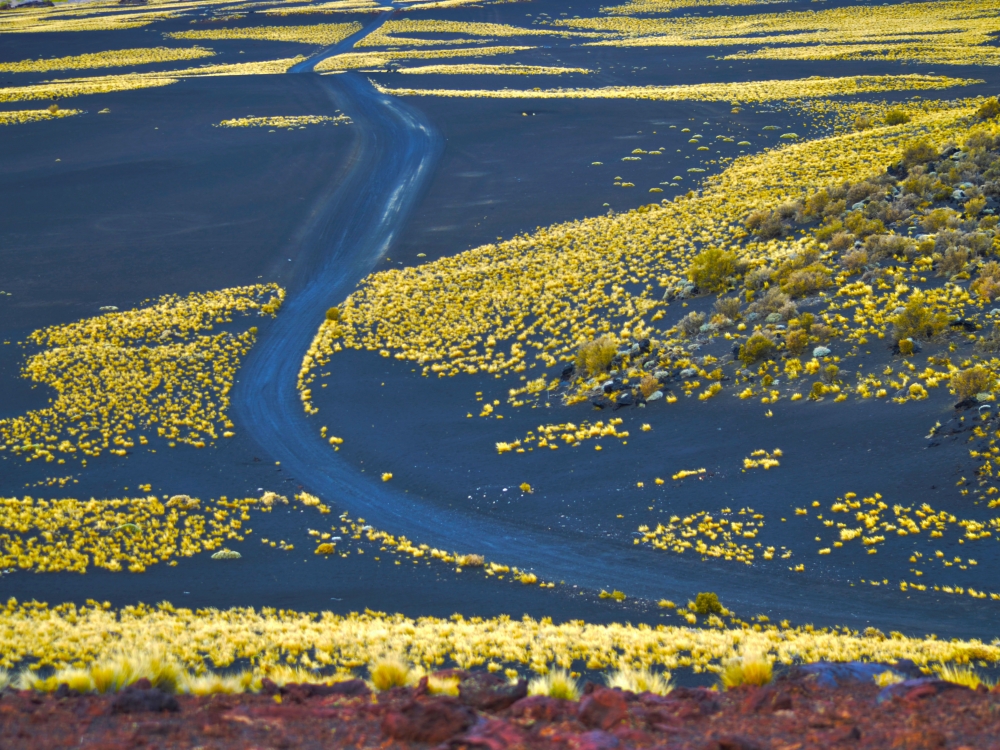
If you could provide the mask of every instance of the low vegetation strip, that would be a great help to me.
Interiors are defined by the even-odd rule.
[[[14,63],[0,63],[0,72],[24,73],[29,72],[43,72],[57,70],[88,69],[132,66],[197,59],[214,56],[214,50],[196,46],[188,48],[169,48],[165,47],[126,49],[48,59],[26,60]]]
[[[0,125],[8,125],[42,121],[62,118],[81,114],[83,110],[54,108],[36,110],[22,110],[6,111],[0,112]]]
[[[168,37],[178,39],[212,40],[233,39],[243,39],[263,41],[291,42],[327,46],[337,43],[362,29],[361,24],[355,22],[306,25],[266,26],[197,30],[168,33]]]
[[[506,668],[543,674],[554,668],[597,671],[631,668],[723,673],[732,659],[752,659],[781,666],[824,661],[858,661],[892,663],[907,659],[929,670],[936,664],[994,663],[1000,659],[1000,646],[975,640],[914,638],[896,632],[887,637],[873,628],[860,633],[846,628],[821,629],[761,623],[739,627],[692,627],[586,623],[575,620],[557,624],[549,618],[447,618],[415,618],[371,612],[344,615],[253,608],[189,610],[167,604],[130,606],[117,610],[101,603],[49,605],[10,599],[0,611],[0,664],[7,669],[26,667],[43,676],[42,670],[90,665],[125,653],[160,654],[187,670],[225,669],[239,662],[265,675],[279,666],[300,668],[315,681],[376,663],[390,653],[427,672],[446,664],[463,669],[482,667],[495,671]]]
[[[913,74],[907,75],[859,76],[837,78],[812,77],[804,79],[759,81],[740,83],[697,84],[674,86],[619,86],[592,88],[524,90],[510,89],[489,90],[417,89],[378,87],[383,93],[395,95],[517,99],[628,99],[662,101],[725,101],[737,103],[774,101],[794,98],[842,96],[885,91],[942,89],[979,84],[982,80]]]

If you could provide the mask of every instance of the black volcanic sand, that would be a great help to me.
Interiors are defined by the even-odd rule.
[[[992,636],[995,603],[894,588],[913,548],[979,559],[979,567],[945,577],[931,566],[924,580],[989,590],[997,557],[987,541],[964,550],[953,535],[937,542],[890,543],[874,557],[851,545],[819,559],[813,537],[831,538],[815,519],[796,517],[793,509],[819,500],[826,510],[838,495],[881,493],[888,505],[929,503],[963,518],[987,513],[959,494],[958,477],[973,477],[963,434],[928,448],[927,429],[954,416],[952,403],[941,389],[921,403],[761,403],[721,399],[601,413],[586,407],[498,408],[505,420],[480,420],[475,391],[504,401],[516,378],[421,378],[410,366],[369,354],[337,355],[327,389],[313,388],[320,414],[309,421],[345,438],[343,449],[329,458],[371,478],[372,490],[418,500],[428,518],[443,507],[544,537],[554,549],[572,549],[631,574],[566,581],[551,592],[369,549],[346,558],[317,559],[306,531],[350,508],[330,496],[331,517],[285,508],[255,517],[240,562],[214,562],[204,555],[142,574],[11,574],[0,577],[0,594],[55,602],[106,598],[116,605],[166,599],[192,607],[252,605],[347,612],[367,608],[417,615],[526,613],[592,620],[680,621],[649,604],[660,596],[683,602],[700,590],[714,590],[740,614],[959,636]],[[332,114],[340,106],[314,75],[189,79],[169,87],[67,99],[61,106],[87,109],[84,117],[6,128],[0,146],[0,202],[9,208],[0,227],[1,300],[0,343],[0,417],[43,406],[49,395],[16,377],[24,352],[15,344],[34,328],[94,315],[101,304],[127,308],[151,297],[273,280],[294,291],[308,279],[309,267],[297,261],[302,229],[329,198],[358,148],[354,125],[287,131],[212,128],[221,119],[251,115]],[[688,190],[694,154],[679,130],[747,137],[756,149],[777,143],[760,129],[773,122],[808,136],[802,115],[754,105],[733,116],[727,104],[565,100],[480,100],[407,97],[405,103],[423,112],[444,138],[444,154],[416,210],[380,268],[446,255],[549,223],[625,209]],[[0,458],[0,493],[104,498],[136,493],[148,481],[157,494],[185,493],[203,497],[309,490],[237,424],[237,439],[200,451],[185,447],[92,460],[86,470]],[[635,85],[895,72],[929,72],[930,66],[852,63],[723,63],[705,58],[717,50],[580,48],[570,40],[541,39],[553,48],[481,61],[593,67],[601,73],[584,77],[372,75],[384,85],[425,88]],[[793,558],[746,566],[634,548],[631,534],[643,523],[722,507],[751,507],[767,516],[757,542],[795,550]],[[146,29],[82,34],[4,35],[4,60],[163,44],[157,32],[198,27],[185,20],[159,23]],[[573,449],[496,456],[494,442],[515,440],[540,424],[601,419],[623,417],[629,445],[606,439]],[[225,52],[221,57],[148,69],[274,58],[310,52],[310,46],[231,41],[199,43]],[[434,18],[519,23],[542,10],[556,17],[565,7],[548,1],[435,12]],[[758,448],[784,450],[780,468],[741,473],[742,459]],[[935,73],[996,79],[991,70],[937,66]],[[346,17],[251,18],[253,24],[352,20]],[[633,148],[667,147],[665,156],[621,163]],[[597,599],[596,588],[621,589],[631,596],[624,604]],[[945,98],[987,93],[989,85],[920,95]],[[47,478],[72,474],[79,481],[64,488],[33,486]],[[705,467],[707,477],[671,483],[671,473]],[[254,538],[284,539],[296,546],[288,553],[266,547]],[[865,368],[888,361],[888,353],[874,341]],[[708,299],[672,309],[668,320],[711,303]],[[735,142],[708,154],[711,159],[739,155]],[[20,83],[78,73],[2,77]],[[682,188],[647,191],[680,174]],[[890,578],[890,587],[863,586],[861,578]],[[651,586],[665,570],[674,582],[669,588]],[[565,12],[590,16],[597,8],[574,5]],[[627,190],[611,185],[619,175],[637,186]],[[44,107],[44,103],[9,103],[5,109]],[[530,496],[517,489],[526,480],[536,489]],[[721,341],[700,352],[721,355]]]

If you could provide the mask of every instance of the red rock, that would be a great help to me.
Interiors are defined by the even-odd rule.
[[[543,696],[529,696],[514,703],[509,710],[513,717],[538,721],[557,721],[564,717],[573,716],[576,712],[577,705],[569,701]]]
[[[462,704],[456,699],[447,696],[425,701],[410,701],[397,708],[391,708],[384,716],[382,722],[382,731],[388,736],[396,740],[435,743],[443,742],[464,731],[475,722],[475,712]]]
[[[504,750],[524,747],[528,738],[527,733],[519,727],[500,720],[486,720],[477,724],[465,734],[451,739],[447,746],[454,748],[481,748],[485,750]]]
[[[519,680],[515,685],[503,678],[487,673],[475,673],[462,680],[459,685],[459,699],[465,704],[475,709],[494,712],[502,710],[527,696],[527,681]]]
[[[619,691],[598,687],[590,694],[584,697],[580,702],[578,713],[578,718],[584,726],[604,730],[610,729],[624,720],[628,715],[625,699]]]

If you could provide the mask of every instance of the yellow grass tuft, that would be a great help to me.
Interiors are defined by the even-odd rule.
[[[416,673],[411,664],[398,655],[387,655],[378,659],[369,665],[369,676],[371,684],[380,692],[386,691],[394,687],[403,687],[415,681]]]
[[[655,673],[648,669],[640,669],[629,667],[624,667],[605,675],[605,681],[609,688],[618,688],[636,693],[650,692],[659,695],[666,695],[674,688],[670,681],[670,673]]]
[[[528,682],[528,695],[538,695],[569,700],[577,700],[580,696],[580,689],[577,680],[566,670],[559,668],[551,669],[547,674],[533,678]]]
[[[723,687],[727,690],[744,685],[761,686],[770,683],[773,675],[773,665],[765,656],[758,654],[746,654],[729,660],[724,663],[720,678]]]
[[[982,676],[969,666],[963,666],[952,664],[940,664],[934,667],[940,678],[948,682],[964,686],[976,691],[981,685],[991,689],[995,687],[997,683]]]

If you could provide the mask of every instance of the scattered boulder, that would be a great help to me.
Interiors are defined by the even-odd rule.
[[[399,707],[392,707],[384,716],[382,722],[382,732],[392,739],[403,741],[431,743],[441,743],[463,732],[475,723],[476,717],[475,712],[455,698],[445,696],[423,701],[410,700]]]
[[[111,713],[172,712],[181,710],[175,697],[157,688],[149,687],[149,680],[141,680],[118,694],[113,700],[110,707]],[[139,685],[145,683],[144,687]]]
[[[505,709],[527,696],[527,681],[519,680],[514,684],[495,674],[477,672],[470,675],[459,683],[459,700],[464,704],[478,710],[494,712]]]
[[[627,717],[626,701],[621,692],[597,686],[589,695],[584,696],[579,705],[578,718],[581,723],[590,728],[608,730],[620,723]]]

